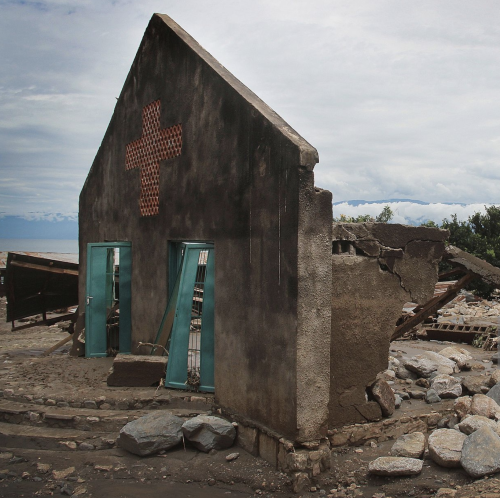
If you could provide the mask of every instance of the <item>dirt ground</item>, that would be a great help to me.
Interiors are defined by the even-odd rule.
[[[407,478],[385,478],[369,476],[367,470],[369,462],[380,456],[388,456],[394,440],[371,446],[332,449],[331,470],[318,477],[310,489],[297,495],[292,492],[290,476],[275,470],[266,462],[247,453],[238,447],[209,454],[202,453],[188,446],[150,457],[137,457],[111,444],[108,449],[63,451],[59,448],[34,444],[28,439],[0,448],[0,497],[64,495],[102,497],[190,497],[194,498],[245,497],[286,497],[349,496],[385,498],[406,496],[433,497],[440,488],[454,488],[457,498],[479,496],[500,497],[500,481],[493,477],[474,482],[462,469],[442,469],[426,457],[423,472],[418,476]],[[113,358],[73,358],[68,355],[69,344],[47,357],[41,353],[68,335],[58,326],[37,326],[14,332],[5,320],[5,298],[1,298],[0,306],[0,401],[14,395],[28,402],[45,402],[49,399],[77,406],[84,401],[100,399],[117,409],[120,402],[128,402],[128,413],[135,408],[147,408],[151,399],[167,401],[180,394],[161,388],[111,388],[105,383]],[[438,350],[444,348],[443,343],[420,341],[399,341],[391,345],[391,355],[412,355],[424,350]],[[463,375],[476,375],[490,373],[497,367],[490,362],[492,353],[466,346],[473,353],[475,368]],[[437,406],[411,400],[404,403],[399,414],[425,409],[432,410]],[[226,455],[236,451],[240,457],[230,462],[226,461]],[[56,473],[73,467],[72,471],[65,477]]]

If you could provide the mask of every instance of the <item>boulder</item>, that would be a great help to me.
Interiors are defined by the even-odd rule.
[[[231,447],[236,437],[236,431],[233,424],[219,417],[204,415],[200,415],[185,422],[182,426],[182,431],[186,439],[192,443],[198,449],[204,452],[208,452],[213,449],[220,450]]]
[[[439,354],[453,361],[457,364],[458,368],[462,369],[463,367],[468,361],[474,359],[467,350],[454,346],[449,346],[440,351]]]
[[[162,450],[167,450],[175,446],[181,442],[182,438],[182,427],[184,420],[176,416],[162,410],[146,415],[126,424],[120,431],[117,443],[120,447],[134,454],[141,456],[150,455]]]
[[[417,458],[422,458],[425,448],[425,435],[420,432],[415,432],[410,434],[406,434],[399,437],[394,444],[391,449],[391,455],[396,456],[402,457]]]
[[[387,417],[393,415],[395,408],[395,396],[393,391],[389,384],[385,381],[379,378],[371,387],[371,393],[375,401],[380,405],[383,415]]]
[[[470,414],[471,410],[472,398],[468,396],[462,396],[464,397],[460,397],[455,401],[454,405],[454,409],[457,414],[461,419]]]
[[[496,431],[497,427],[497,423],[490,419],[483,416],[477,415],[468,415],[457,425],[460,431],[467,435],[469,435],[485,425],[490,427]]]
[[[431,387],[437,394],[441,398],[458,398],[462,393],[462,388],[460,380],[453,377],[449,375],[444,374],[439,374],[433,379],[431,383]]]
[[[369,463],[369,473],[371,474],[383,476],[400,476],[417,475],[422,471],[423,461],[419,459],[402,457],[380,457]]]
[[[437,393],[434,389],[430,389],[426,392],[425,397],[425,401],[430,404],[440,402],[441,400],[440,396]]]
[[[495,473],[500,471],[500,438],[491,427],[484,425],[466,438],[462,449],[461,464],[469,475],[476,478]]]
[[[483,394],[477,394],[473,396],[472,400],[470,413],[474,415],[480,415],[484,416],[488,418],[495,418],[496,414],[500,412],[500,406],[491,398]]]
[[[437,429],[429,436],[428,441],[429,457],[436,463],[444,467],[460,467],[460,462],[462,447],[467,436],[464,434],[454,429]]]
[[[500,383],[498,383],[491,388],[486,395],[490,398],[494,400],[499,406],[500,404]]]
[[[489,379],[488,376],[482,375],[477,376],[470,376],[466,377],[462,380],[462,384],[464,388],[465,392],[471,395],[478,394],[482,394],[485,386],[487,385]]]

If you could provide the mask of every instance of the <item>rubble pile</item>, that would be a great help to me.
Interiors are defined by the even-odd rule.
[[[479,301],[468,301],[466,294],[462,294],[458,298],[447,304],[443,308],[438,311],[438,322],[441,319],[460,318],[463,323],[470,323],[474,318],[477,319],[481,318],[492,319],[500,317],[500,302],[496,301],[483,300]]]

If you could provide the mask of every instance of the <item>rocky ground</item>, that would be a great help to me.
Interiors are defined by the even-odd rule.
[[[5,320],[5,299],[1,299],[0,307],[0,496],[87,496],[132,497],[141,496],[226,497],[357,496],[361,497],[444,496],[468,497],[477,496],[500,496],[500,481],[492,475],[475,480],[461,467],[447,468],[437,464],[430,456],[428,446],[423,455],[421,472],[416,476],[384,477],[368,472],[376,458],[389,456],[395,441],[373,442],[363,446],[332,448],[331,471],[321,475],[305,490],[297,495],[292,492],[290,476],[277,471],[264,461],[254,457],[238,447],[204,454],[188,444],[154,456],[140,457],[129,453],[115,445],[119,429],[126,423],[152,411],[162,409],[184,418],[210,412],[210,396],[168,391],[162,388],[109,388],[105,381],[113,359],[106,358],[87,359],[69,357],[65,346],[47,358],[41,354],[68,334],[58,326],[38,326],[13,332]],[[399,341],[391,345],[390,373],[383,374],[394,390],[402,395],[401,407],[390,418],[395,418],[424,410],[437,411],[450,399],[428,404],[417,391],[425,397],[433,379],[428,378],[429,386],[412,378],[402,379],[395,375],[404,362],[426,351],[437,352],[452,344],[418,341]],[[491,361],[492,353],[460,344],[470,355],[468,370],[454,373],[449,376],[481,380],[469,381],[480,393],[487,392],[488,381],[497,368]],[[238,459],[228,462],[225,456],[235,452],[239,453]],[[441,427],[448,429],[450,418],[441,421]]]

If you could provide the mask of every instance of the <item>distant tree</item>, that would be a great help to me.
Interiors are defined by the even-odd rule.
[[[387,223],[393,218],[394,214],[389,205],[385,205],[382,211],[375,219],[376,222],[385,223]]]
[[[423,226],[433,228],[439,228],[439,225],[432,220],[427,220],[427,221],[421,224],[420,226]]]
[[[356,217],[347,216],[342,214],[337,218],[333,218],[333,221],[339,223],[352,223],[375,222],[388,223],[393,217],[393,212],[387,204],[380,214],[374,218],[370,215],[359,215]]]
[[[440,228],[446,229],[450,231],[449,243],[473,255],[486,261],[495,266],[500,267],[500,206],[485,206],[485,213],[476,212],[465,221],[459,221],[456,214],[452,215],[450,220],[444,219]],[[483,297],[489,297],[494,289],[494,287],[476,279],[471,285],[477,293]]]

